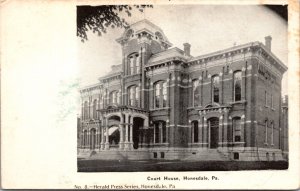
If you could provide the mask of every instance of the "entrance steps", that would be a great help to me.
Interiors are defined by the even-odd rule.
[[[230,159],[227,153],[225,153],[216,149],[203,149],[199,150],[196,150],[183,159],[183,160],[192,161],[229,161]]]
[[[89,150],[80,149],[82,150],[78,151],[78,153],[77,158],[82,159],[86,159],[90,157],[93,151]]]
[[[108,160],[145,160],[149,159],[149,152],[145,151],[127,150],[129,151],[115,150],[106,150],[104,151],[98,151],[94,154],[89,157],[89,159]]]

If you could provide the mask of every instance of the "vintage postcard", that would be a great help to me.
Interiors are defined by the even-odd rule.
[[[297,1],[165,1],[22,1],[1,1],[1,106],[1,188],[42,188],[126,190],[158,189],[299,189],[299,8]]]

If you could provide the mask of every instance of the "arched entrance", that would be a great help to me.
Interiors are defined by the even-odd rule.
[[[219,127],[219,119],[215,117],[208,119],[209,131],[209,147],[212,148],[217,148],[218,146]]]
[[[108,129],[109,137],[109,144],[113,147],[118,145],[120,140],[120,136],[119,127],[117,126],[112,126]]]
[[[113,115],[108,118],[108,136],[109,140],[108,140],[110,147],[114,147],[118,148],[119,147],[120,137],[119,124],[120,126],[120,117],[116,115]]]
[[[139,145],[140,144],[138,143],[143,141],[139,139],[142,139],[143,128],[142,130],[144,123],[144,119],[139,117],[134,117],[133,120],[133,147],[134,149],[138,149]]]
[[[93,151],[95,149],[96,139],[96,129],[92,128],[90,131],[90,147]]]

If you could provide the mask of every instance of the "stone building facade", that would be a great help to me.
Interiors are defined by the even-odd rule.
[[[258,42],[253,42],[232,47],[205,55],[194,57],[190,54],[191,45],[185,42],[183,50],[176,47],[170,49],[172,45],[159,27],[147,20],[143,20],[131,25],[117,41],[122,47],[122,59],[118,65],[113,65],[110,72],[106,75],[99,78],[99,83],[85,87],[80,90],[82,101],[78,148],[80,156],[86,156],[103,159],[116,159],[120,158],[137,159],[171,159],[194,160],[282,160],[287,140],[287,115],[282,115],[284,109],[282,104],[281,91],[282,74],[288,69],[271,51],[271,36],[265,37],[265,44]]]

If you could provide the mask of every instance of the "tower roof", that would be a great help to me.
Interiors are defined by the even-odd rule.
[[[168,47],[172,46],[168,39],[165,35],[161,28],[156,25],[148,20],[146,19],[144,19],[132,24],[131,24],[129,28],[125,30],[121,37],[115,40],[119,43],[121,43],[124,41],[128,40],[128,39],[133,37],[134,38],[138,36],[140,34],[144,32],[145,32],[151,36],[156,39],[156,38],[167,45],[168,45]]]

